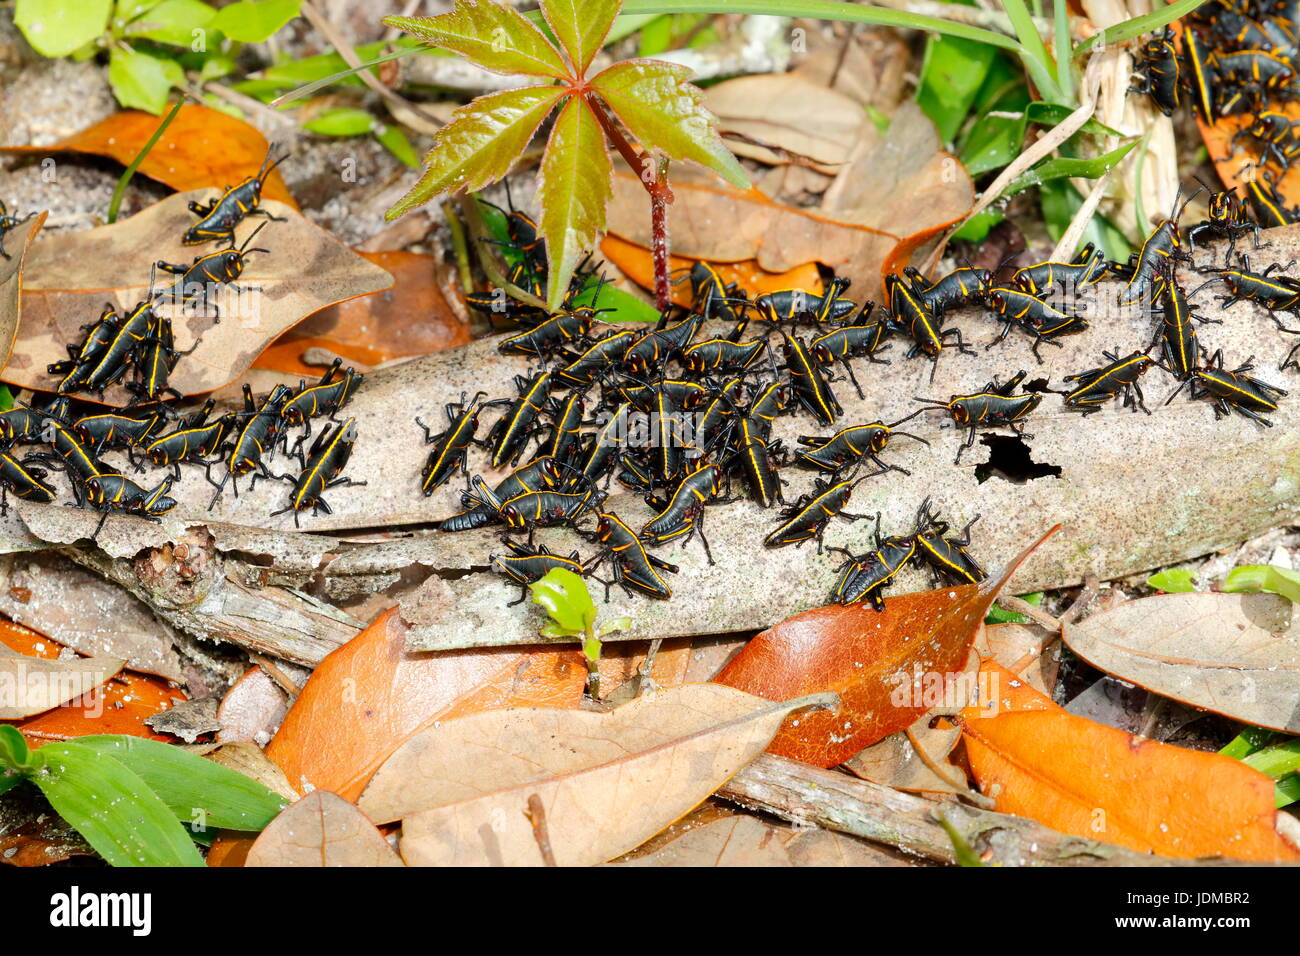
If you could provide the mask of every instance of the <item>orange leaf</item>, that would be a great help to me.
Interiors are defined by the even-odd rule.
[[[768,272],[751,259],[732,263],[718,263],[714,266],[725,282],[735,283],[751,297],[780,290],[793,288],[819,294],[824,290],[816,262],[809,262],[784,272]],[[600,246],[605,257],[631,279],[648,291],[654,288],[653,258],[649,249],[612,235],[607,235]],[[679,306],[689,307],[691,299],[689,282],[684,280],[672,286],[672,301]],[[685,274],[698,259],[670,255],[670,269]]]
[[[375,770],[401,742],[433,722],[484,711],[512,707],[578,707],[586,681],[586,670],[578,650],[541,648],[510,648],[414,654],[404,649],[408,627],[393,608],[379,616],[365,631],[327,656],[311,675],[265,752],[285,773],[292,787],[303,792],[311,787],[328,790],[354,802]]]
[[[199,105],[185,104],[141,164],[138,172],[182,192],[202,188],[223,189],[257,173],[267,155],[269,144],[256,128],[226,113]],[[161,118],[141,111],[127,110],[113,115],[50,146],[6,146],[4,151],[41,153],[71,151],[110,157],[125,165],[132,162],[161,123]],[[270,172],[262,195],[298,208],[277,169]]]
[[[356,298],[322,309],[281,336],[255,360],[253,367],[303,375],[319,375],[322,370],[305,365],[300,358],[309,347],[321,347],[354,362],[372,366],[401,357],[422,355],[468,343],[473,338],[471,326],[460,319],[444,297],[438,278],[442,265],[436,257],[402,251],[357,252],[363,257],[389,272],[396,282],[392,288]]]
[[[124,670],[97,690],[43,713],[18,721],[5,721],[17,727],[35,748],[46,742],[97,734],[123,734],[170,742],[172,737],[155,733],[145,724],[145,720],[187,699],[184,693],[162,678]],[[50,659],[59,657],[64,648],[60,643],[33,630],[11,622],[0,620],[0,642],[13,651],[30,656]]]
[[[958,686],[973,641],[989,609],[1008,578],[1035,548],[1055,531],[1055,527],[1006,567],[1001,575],[981,583],[889,597],[881,613],[864,604],[822,607],[799,614],[758,635],[719,673],[716,681],[775,701],[826,691],[840,694],[839,710],[803,712],[786,721],[768,752],[824,767],[836,766],[872,744],[908,726],[925,713],[944,703]]]
[[[1244,764],[1220,754],[1189,750],[1137,737],[1068,713],[1002,666],[986,661],[981,668],[981,684],[997,702],[993,715],[974,705],[962,713],[968,763],[981,791],[995,798],[997,811],[1033,818],[1062,832],[1172,857],[1189,858],[1218,855],[1260,862],[1300,861],[1300,850],[1277,832],[1272,780]]]

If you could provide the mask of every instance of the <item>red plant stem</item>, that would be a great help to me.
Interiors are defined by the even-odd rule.
[[[584,99],[600,124],[607,137],[636,174],[649,195],[651,203],[652,249],[655,277],[655,295],[657,308],[665,312],[671,305],[671,290],[669,274],[669,241],[667,221],[667,210],[674,198],[667,177],[667,160],[658,160],[647,152],[639,152],[626,138],[597,96],[587,91]]]

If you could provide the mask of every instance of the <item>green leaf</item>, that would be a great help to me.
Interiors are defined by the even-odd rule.
[[[13,396],[7,386],[0,385],[0,412],[11,410],[14,406]]]
[[[1077,56],[1095,46],[1102,48],[1112,47],[1125,41],[1144,34],[1154,32],[1194,11],[1208,0],[1178,0],[1172,3],[1158,7],[1154,12],[1129,19],[1109,27],[1075,46],[1073,55]]]
[[[1017,177],[1001,194],[1004,199],[1030,188],[1056,179],[1077,178],[1097,179],[1121,161],[1138,144],[1136,139],[1103,155],[1088,159],[1068,157],[1057,157],[1046,160]]]
[[[139,777],[116,760],[78,742],[49,742],[38,752],[44,767],[32,778],[54,808],[112,866],[205,866],[189,835],[163,801]]]
[[[59,57],[68,55],[101,36],[107,27],[113,4],[111,0],[17,0],[13,10],[15,23],[33,48],[46,57]]]
[[[916,102],[934,123],[943,141],[950,142],[954,140],[984,83],[997,53],[996,48],[984,43],[953,37],[931,36],[927,44],[916,95]]]
[[[691,72],[688,68],[662,61],[633,59],[615,64],[594,77],[589,83],[645,149],[659,151],[673,159],[691,160],[711,169],[738,188],[750,188],[748,176],[716,132],[717,119],[702,106],[703,92],[688,82]]]
[[[1063,102],[1074,102],[1074,81],[1071,48],[1071,38],[1068,3],[1056,1],[1053,5],[1054,37],[1054,47],[1053,52],[1057,79]]]
[[[77,744],[114,759],[140,777],[181,822],[203,821],[204,827],[245,831],[260,831],[284,809],[288,801],[248,776],[173,745],[149,739],[124,735],[93,735],[76,739]]]
[[[168,94],[173,84],[184,84],[183,70],[174,61],[161,59],[144,53],[114,48],[111,54],[108,73],[110,84],[117,99],[122,106],[141,109],[156,115],[161,114],[167,104]]]
[[[1196,591],[1191,571],[1187,569],[1169,569],[1149,576],[1146,582],[1149,587],[1168,593],[1187,593]]]
[[[370,112],[357,108],[346,107],[327,110],[304,124],[303,128],[322,135],[343,137],[369,134],[376,121]]]
[[[990,608],[985,620],[985,624],[1020,623],[1018,624],[1028,623],[1029,619],[1024,615],[1018,612],[1006,610],[995,603]],[[1041,606],[1044,596],[1042,591],[1021,595],[1021,599],[1034,606]]]
[[[525,253],[510,240],[510,234],[508,220],[505,212],[498,207],[476,196],[478,208],[488,235],[495,241],[497,250],[508,266],[515,267],[525,260]]]
[[[533,86],[481,96],[457,110],[451,121],[436,134],[434,146],[425,157],[426,170],[413,189],[386,213],[386,218],[392,220],[443,193],[458,189],[476,191],[502,178],[509,172],[516,157],[528,144],[539,125],[566,92],[560,87]]]
[[[380,123],[376,123],[373,131],[376,139],[382,145],[402,163],[412,169],[418,169],[420,165],[419,160],[412,145],[400,126]]]
[[[529,20],[515,10],[487,0],[458,0],[453,10],[440,16],[412,18],[390,16],[382,19],[385,24],[404,31],[429,43],[460,54],[483,68],[502,73],[569,78],[570,71],[562,55]]]
[[[268,39],[292,19],[300,14],[301,0],[241,0],[219,10],[209,26],[233,40],[245,43],[263,42]]]
[[[1043,183],[1039,188],[1040,203],[1045,223],[1053,241],[1059,241],[1084,200],[1071,183],[1062,178]],[[1079,244],[1090,242],[1102,249],[1110,260],[1121,262],[1126,260],[1131,250],[1127,238],[1101,214],[1095,214],[1086,226]]]
[[[1001,6],[1011,21],[1020,41],[1020,58],[1025,65],[1031,79],[1044,99],[1051,101],[1062,101],[1064,97],[1057,82],[1056,65],[1049,56],[1044,43],[1023,0],[1001,0]]]
[[[573,297],[572,304],[576,306],[591,306],[604,310],[609,309],[613,311],[601,313],[600,319],[604,322],[657,322],[660,316],[656,308],[624,290],[607,284],[600,285],[599,281],[593,278]]]
[[[547,611],[554,624],[568,636],[585,634],[595,621],[596,611],[584,579],[579,575],[565,568],[554,568],[539,580],[529,585],[534,601]]]
[[[596,53],[600,50],[619,12],[620,5],[610,0],[540,0],[540,10],[567,55],[577,77],[584,75]]]
[[[622,631],[627,631],[632,625],[632,618],[625,616],[621,617],[613,618],[602,624],[596,633],[596,639],[598,640],[609,634]]]
[[[604,225],[607,205],[612,195],[612,168],[602,128],[585,101],[575,96],[566,104],[555,121],[541,164],[538,191],[541,209],[540,232],[544,236],[549,262],[547,301],[552,311],[559,308],[568,290],[570,279],[583,253],[593,248]]]
[[[1056,126],[1074,112],[1076,108],[1060,104],[1037,101],[1028,104],[1024,111],[1028,121],[1045,127]],[[1094,135],[1103,135],[1124,136],[1120,132],[1090,117],[1080,128],[1079,132]]]
[[[39,762],[34,760],[25,738],[19,730],[10,724],[0,724],[0,764],[6,768],[22,772],[32,771],[39,767]]]
[[[217,13],[214,9],[200,0],[163,0],[127,26],[125,33],[128,37],[147,39],[170,45],[190,48],[195,39],[194,31],[205,29]]]
[[[1300,573],[1270,565],[1252,565],[1234,568],[1227,576],[1220,590],[1227,592],[1253,592],[1264,591],[1274,593],[1284,597],[1293,602],[1300,602]]]
[[[1240,733],[1228,744],[1218,752],[1239,760],[1267,745],[1275,735],[1273,731],[1248,725],[1243,727]]]
[[[957,241],[976,242],[981,242],[986,238],[993,227],[1006,219],[1005,214],[996,210],[985,210],[972,217],[957,230],[953,234],[952,238]]]
[[[1018,52],[1021,45],[1014,39],[1000,33],[937,17],[909,13],[875,6],[847,3],[842,0],[726,0],[725,4],[714,0],[626,0],[621,8],[624,15],[645,15],[690,13],[782,16],[875,24],[967,38]]]

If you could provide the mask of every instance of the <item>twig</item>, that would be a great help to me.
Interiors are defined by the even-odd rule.
[[[950,864],[958,863],[952,839],[935,817],[941,813],[985,864],[1010,865],[1125,866],[1171,866],[1246,865],[1219,859],[1186,860],[1165,858],[1054,831],[1032,820],[954,803],[936,805],[933,801],[828,770],[765,754],[748,765],[719,791],[718,795],[742,806],[767,812],[798,825],[814,825],[855,835],[935,861]]]
[[[457,264],[462,293],[467,295],[473,291],[473,278],[465,229],[459,218],[448,203],[442,203],[442,210],[448,226],[455,258]]]
[[[115,222],[127,187],[140,165],[178,114],[184,102],[184,98],[180,97],[152,135],[121,176],[112,194],[105,221],[111,224]]]
[[[443,124],[439,119],[406,99],[379,81],[368,68],[356,74],[369,88],[383,99],[396,120],[419,132],[431,135],[436,134]],[[325,18],[310,0],[302,0],[301,13],[312,25],[336,50],[349,67],[356,69],[364,64],[346,38]]]
[[[540,797],[536,792],[529,796],[527,803],[528,808],[525,814],[528,818],[532,827],[534,837],[546,866],[553,867],[558,865],[555,858],[551,844],[545,814],[545,810]]]
[[[996,603],[1004,609],[1025,615],[1040,625],[1054,633],[1059,633],[1061,629],[1061,624],[1060,620],[1039,608],[1018,597],[1010,595],[1000,595]]]
[[[673,194],[667,180],[667,159],[651,155],[632,146],[596,95],[589,93],[584,95],[586,102],[598,120],[607,137],[635,173],[650,197],[652,230],[651,248],[654,264],[656,306],[661,312],[671,308],[671,287],[669,273],[669,248],[667,226],[667,208],[673,201]]]
[[[1118,165],[1106,171],[1101,178],[1094,182],[1090,191],[1075,213],[1052,254],[1050,261],[1058,261],[1063,255],[1066,261],[1072,259],[1084,232],[1091,222],[1111,180]]]

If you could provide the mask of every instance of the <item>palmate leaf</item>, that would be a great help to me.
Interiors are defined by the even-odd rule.
[[[540,86],[504,91],[479,97],[457,110],[450,123],[437,133],[434,146],[425,158],[427,168],[410,192],[387,211],[386,218],[392,220],[426,203],[436,195],[459,188],[475,191],[504,177],[520,152],[527,146],[538,126],[567,92],[563,87]]]
[[[543,16],[566,53],[577,76],[584,75],[596,53],[600,50],[619,12],[619,4],[605,0],[541,0],[540,7]]]
[[[487,0],[459,0],[451,12],[434,17],[384,17],[383,22],[434,45],[460,54],[483,68],[496,72],[567,78],[569,69],[562,55],[531,22],[514,10]]]
[[[579,97],[574,97],[565,105],[554,125],[542,160],[538,192],[541,208],[541,231],[545,237],[550,267],[547,288],[548,306],[558,310],[567,292],[569,280],[583,252],[593,247],[605,224],[606,207],[612,195],[612,166],[607,152],[603,130],[589,106]]]
[[[738,188],[749,188],[750,182],[742,167],[723,143],[716,131],[717,120],[702,104],[702,91],[688,83],[692,71],[685,67],[661,61],[634,59],[615,64],[592,78],[589,84],[617,116],[644,148],[657,150],[674,159],[690,160],[710,168]]]

